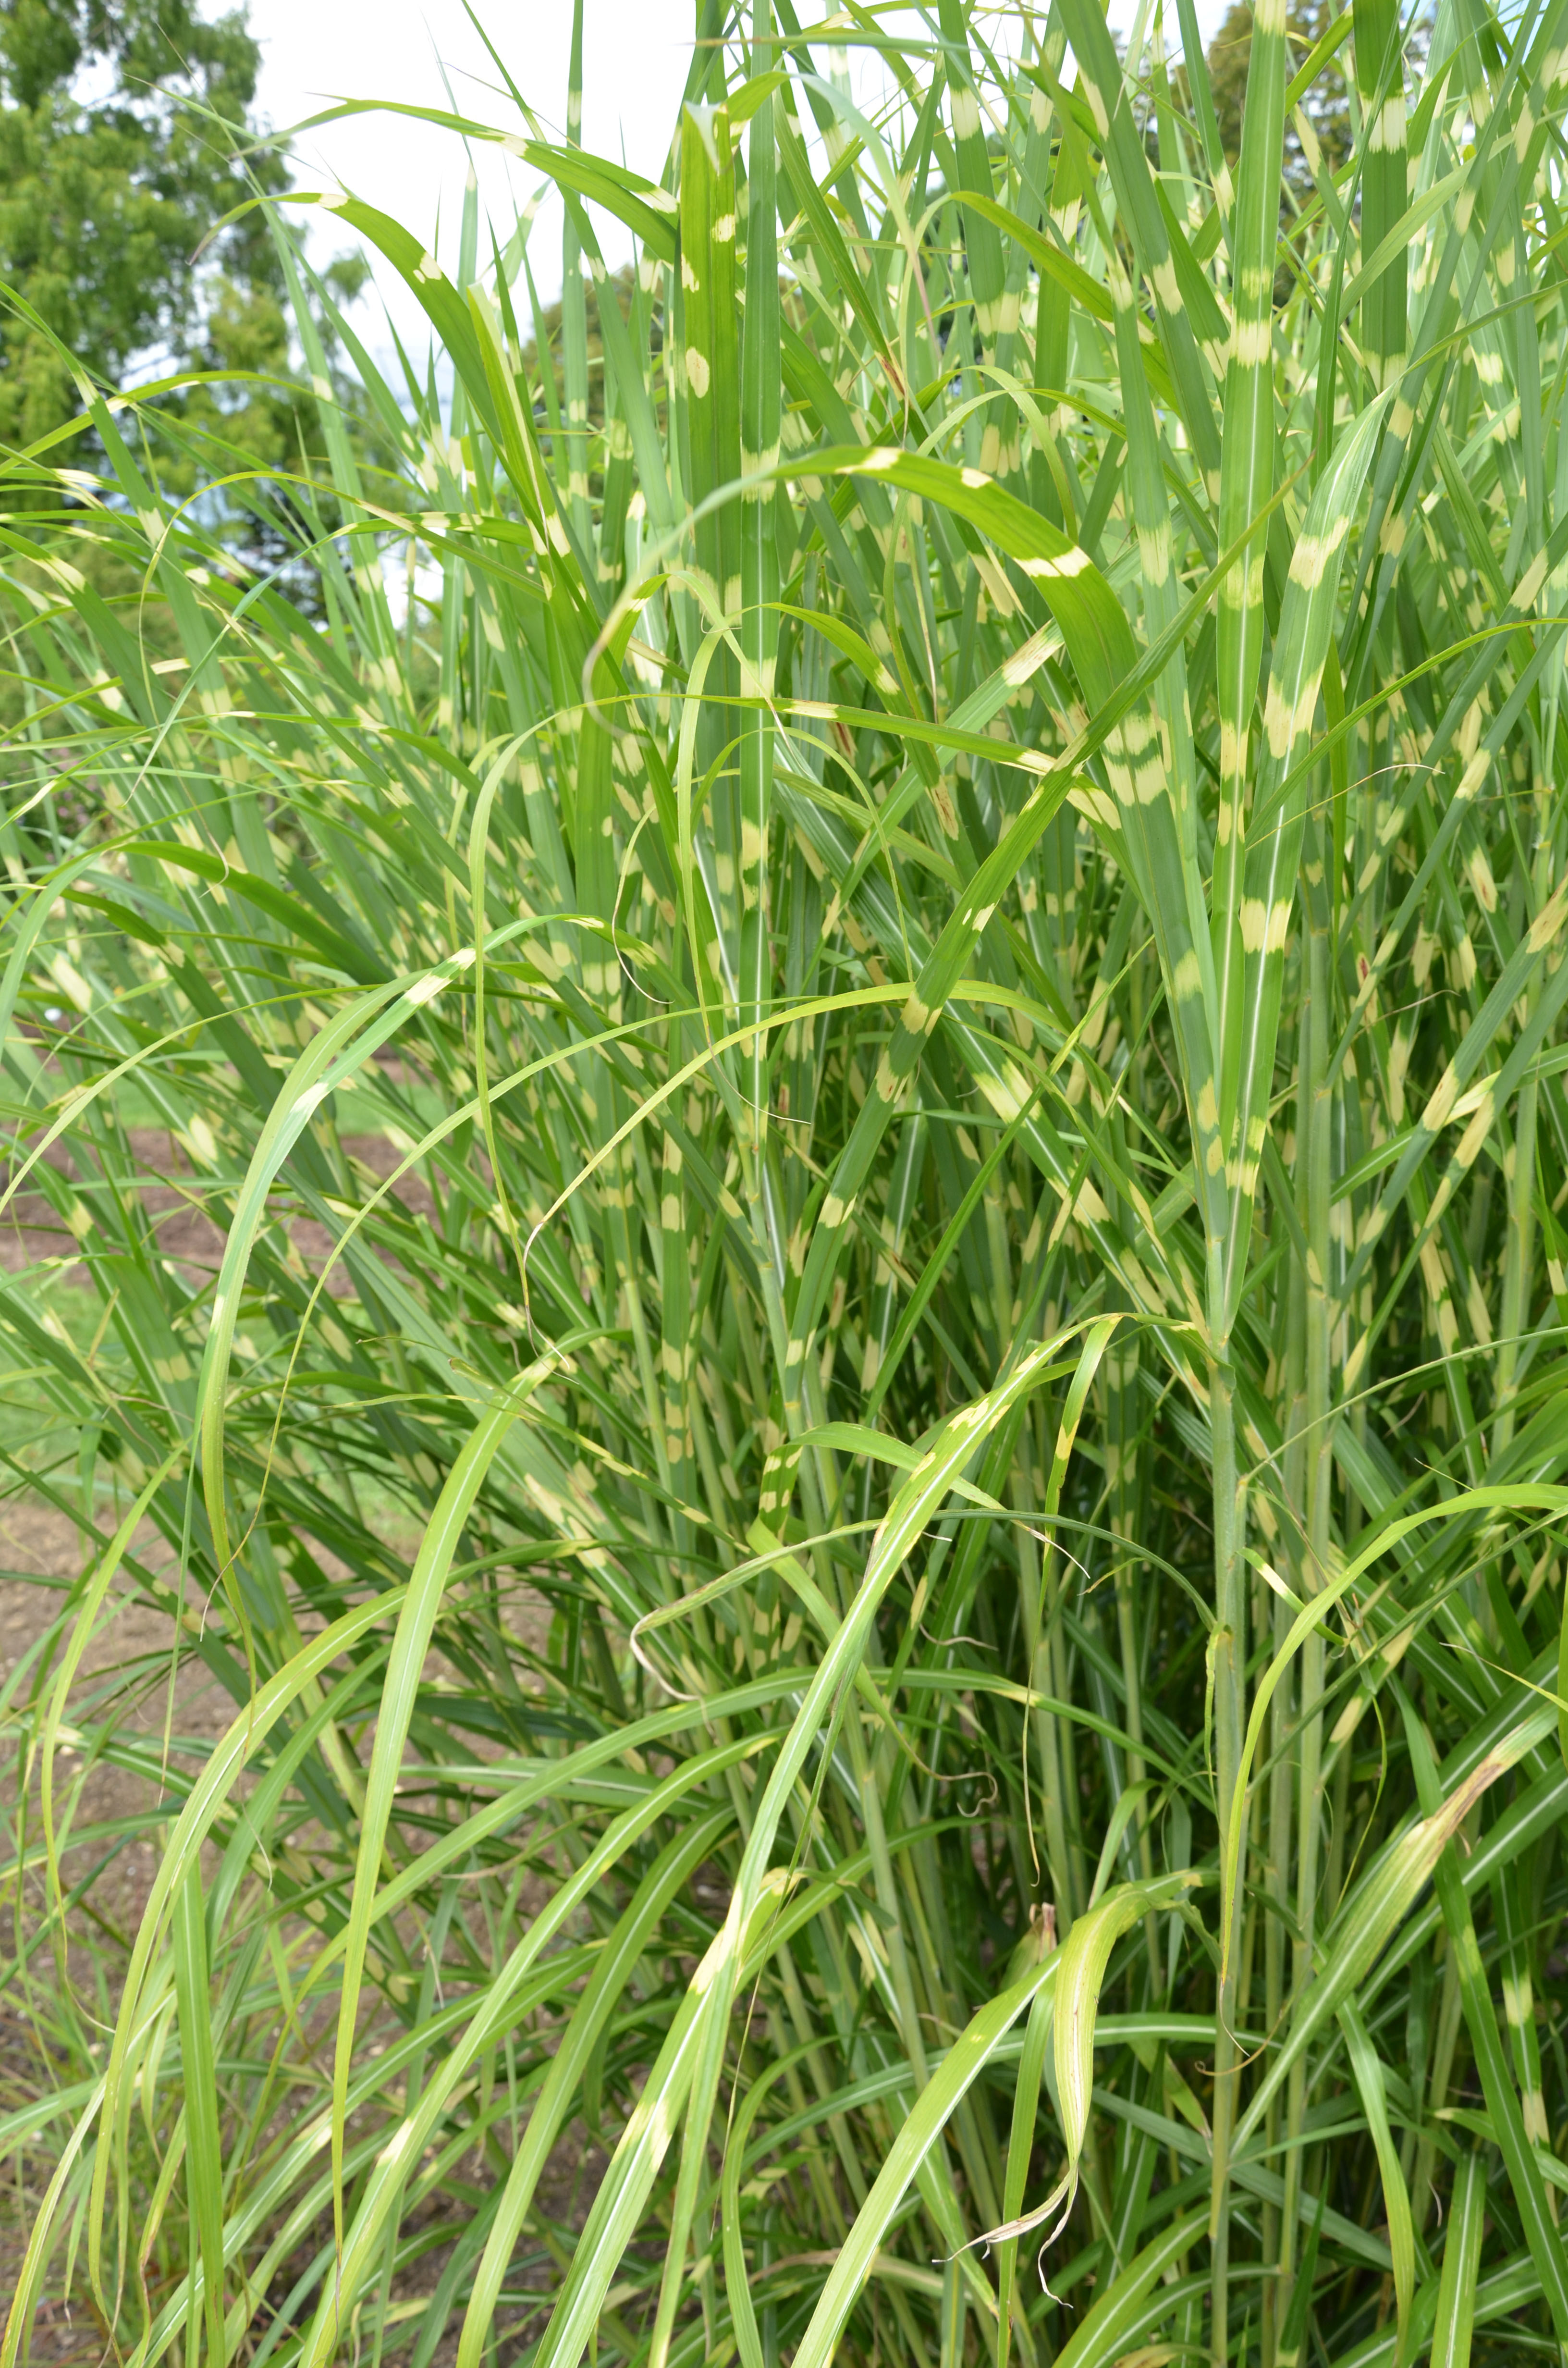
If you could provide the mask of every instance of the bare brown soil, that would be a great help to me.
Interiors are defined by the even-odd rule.
[[[146,1905],[162,1848],[155,1829],[119,1849],[68,1918],[65,1935],[33,1952],[26,1978],[0,2001],[0,2112],[47,2093],[53,2078],[73,2076],[50,2044],[68,1997],[79,2020],[107,2032],[119,1971]],[[173,1622],[124,1583],[83,1658],[72,1693],[77,1712],[117,1689],[124,1728],[147,1737],[215,1738],[233,1719],[234,1703],[190,1654],[176,1656]],[[93,1543],[69,1516],[40,1496],[0,1503],[0,1688],[21,1670],[16,1702],[28,1700],[42,1668],[59,1659],[49,1633]],[[194,1281],[216,1275],[225,1235],[207,1212],[202,1180],[168,1133],[132,1130],[142,1205],[155,1230],[160,1252]],[[59,1751],[53,1777],[57,1819],[70,1804],[74,1831],[142,1817],[158,1800],[155,1782],[101,1761],[88,1768],[70,1745]],[[57,1284],[90,1281],[78,1243],[42,1191],[23,1187],[0,1222],[0,1269],[17,1275],[48,1265]],[[29,2357],[44,2368],[103,2362],[107,2346],[95,2313],[85,2305],[79,2262],[71,2303],[61,2298],[58,2252],[32,2317]],[[31,2216],[40,2200],[48,2163],[40,2152],[9,2167],[0,2192],[0,2328],[16,2287]],[[580,2227],[605,2159],[579,2128],[564,2135],[540,2186],[540,2205],[548,2217]],[[29,1874],[8,1914],[0,1949],[7,1957],[48,1907],[42,1877]],[[380,1134],[345,1137],[344,1149],[357,1167],[384,1180],[402,1156]],[[444,2245],[428,2252],[398,2291],[406,2307],[434,2288],[447,2253]],[[332,1244],[326,1226],[298,1217],[290,1231],[307,1265],[319,1269]],[[539,1601],[519,1607],[518,1636],[536,1651],[545,1643],[549,1609]],[[171,1550],[150,1528],[133,1543],[139,1557],[161,1576],[171,1575]],[[433,1213],[433,1199],[422,1178],[407,1176],[393,1190],[411,1213]],[[67,1885],[88,1875],[102,1851],[91,1846],[66,1850],[61,1870]],[[3,1806],[36,1837],[40,1816],[36,1770],[24,1813],[13,1792]],[[74,1167],[63,1142],[50,1151],[51,1166],[74,1179]],[[433,2368],[449,2368],[459,2332],[452,2323]],[[341,1267],[328,1280],[335,1296],[353,1288]],[[486,2184],[494,2168],[472,2164],[474,2178]],[[538,2279],[548,2292],[559,2270]]]
[[[158,1861],[151,1839],[131,1841],[106,1866],[67,1926],[62,1945],[39,1948],[0,2004],[0,2099],[10,2111],[48,2091],[55,2067],[52,2043],[66,1994],[89,2027],[103,2020],[97,1969],[107,1960],[117,1968],[145,1907]],[[112,1620],[85,1652],[73,1700],[79,1704],[139,1664],[146,1669],[143,1698],[127,1712],[127,1725],[159,1734],[166,1713],[177,1735],[213,1736],[230,1723],[234,1706],[197,1661],[183,1660],[171,1688],[156,1672],[171,1672],[172,1622],[126,1591]],[[0,1508],[0,1685],[31,1657],[20,1691],[25,1701],[62,1601],[59,1584],[75,1579],[84,1565],[81,1534],[68,1515],[45,1503],[13,1499]],[[68,1747],[58,1755],[53,1781],[57,1817],[70,1806],[76,1829],[138,1816],[155,1800],[155,1787],[133,1773],[102,1763],[85,1770],[81,1752]],[[50,2368],[103,2359],[105,2347],[96,2320],[80,2297],[65,2302],[51,2277],[33,2315],[31,2358]],[[18,2278],[29,2220],[40,2199],[45,2158],[34,2154],[11,2166],[0,2203],[0,2295],[8,2305]],[[42,1879],[29,1874],[1,1944],[9,1957],[46,1906]],[[61,1870],[67,1884],[86,1876],[102,1852],[90,1847],[66,1850]],[[148,1534],[136,1543],[154,1569],[167,1559],[161,1541]],[[33,1839],[40,1830],[37,1781],[29,1788],[25,1832]],[[10,1821],[21,1808],[13,1793],[5,1804]],[[89,1927],[101,1945],[96,1952],[85,1945]]]
[[[107,2034],[118,1976],[148,1899],[161,1853],[158,1841],[138,1839],[119,1850],[69,1919],[62,1948],[46,1947],[32,1956],[28,1977],[0,2002],[0,2112],[14,2110],[48,2091],[54,2078],[75,2076],[50,2044],[67,1993],[85,2021]],[[210,1739],[222,1732],[235,1713],[232,1699],[188,1654],[175,1666],[173,1623],[127,1588],[114,1600],[114,1614],[84,1655],[72,1700],[80,1705],[135,1670],[138,1681],[123,1724],[144,1735]],[[0,1505],[0,1687],[32,1656],[22,1683],[29,1691],[62,1600],[59,1587],[77,1577],[84,1560],[82,1535],[67,1514],[37,1500]],[[28,2357],[41,2368],[85,2368],[108,2357],[100,2323],[86,2303],[80,2260],[70,2302],[62,2297],[58,2250],[33,2314]],[[142,1815],[156,1800],[156,1786],[142,1776],[102,1763],[85,1770],[80,1753],[69,1748],[60,1752],[55,1771],[56,1815],[71,1800],[75,1829]],[[9,2165],[0,2193],[0,2328],[17,2286],[31,2217],[41,2201],[49,2163],[40,2151]],[[605,2155],[575,2126],[562,2135],[541,2182],[538,2206],[549,2218],[580,2228],[605,2164]],[[449,2254],[445,2244],[433,2247],[393,2289],[408,2332],[417,2326],[417,2305],[434,2289]],[[47,1906],[42,1879],[29,1876],[24,1886],[19,1920],[0,1937],[6,1955]],[[545,1643],[549,1609],[537,1600],[518,1606],[518,1637],[537,1652]],[[162,1575],[171,1560],[165,1542],[149,1532],[134,1541],[139,1556]],[[61,1867],[67,1884],[87,1873],[98,1851],[67,1848]],[[461,2316],[450,2323],[431,2368],[452,2368]],[[549,2293],[560,2272],[541,2267],[513,2281]],[[495,2167],[476,2162],[463,2169],[476,2184],[489,2184]],[[33,1834],[39,1829],[36,1778],[27,1804]],[[542,1903],[531,1882],[521,1904],[525,1916]],[[445,2199],[420,2216],[426,2225],[452,2208]],[[499,2347],[502,2361],[516,2353],[516,2340]],[[15,1792],[3,1806],[15,1817]]]
[[[160,1253],[192,1276],[215,1274],[222,1258],[225,1235],[205,1210],[203,1186],[174,1136],[160,1130],[131,1129],[129,1139],[142,1181],[138,1197],[154,1226]],[[87,1280],[77,1242],[42,1191],[23,1184],[0,1222],[0,1267],[11,1273],[27,1272],[46,1259],[54,1263],[58,1280],[67,1282]],[[404,1157],[382,1133],[343,1136],[343,1148],[351,1162],[384,1182]],[[315,1219],[297,1218],[290,1231],[308,1266],[319,1269],[333,1246],[329,1230]],[[394,1185],[395,1197],[413,1213],[430,1215],[434,1200],[425,1179],[413,1171]],[[74,1179],[78,1172],[62,1138],[46,1155],[51,1167]],[[353,1287],[341,1265],[330,1276],[327,1289],[340,1297]]]

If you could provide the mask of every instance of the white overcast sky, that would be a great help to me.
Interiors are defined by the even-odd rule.
[[[339,98],[378,99],[447,108],[508,131],[521,131],[517,113],[460,0],[249,0],[248,18],[264,53],[258,104],[276,128],[291,127]],[[687,73],[693,13],[689,0],[586,0],[584,143],[658,176]],[[301,136],[293,147],[295,180],[300,188],[341,187],[398,219],[449,263],[455,252],[469,155],[456,136],[388,111],[334,123]],[[477,9],[517,85],[548,131],[563,137],[572,13],[570,0],[483,0]],[[472,153],[483,204],[504,242],[539,178],[494,148],[475,143]],[[375,350],[383,300],[404,338],[426,344],[420,308],[390,267],[378,267],[374,302],[360,310],[359,329]],[[562,219],[558,208],[540,215],[528,251],[542,300],[559,290]],[[301,210],[318,262],[351,244],[346,224],[314,210]]]
[[[264,48],[259,105],[277,128],[293,126],[338,97],[373,98],[448,108],[507,131],[520,130],[516,109],[460,0],[249,0],[249,24]],[[694,0],[585,0],[584,142],[587,148],[625,161],[655,178],[661,173],[690,57]],[[388,111],[328,125],[300,137],[294,148],[296,183],[302,188],[340,186],[397,218],[449,262],[453,256],[469,159],[457,137]],[[476,7],[512,77],[544,125],[563,134],[572,17],[571,0],[476,0]],[[492,145],[472,151],[483,204],[504,240],[539,186],[533,175]],[[382,266],[358,323],[372,350],[387,350],[381,302],[422,359],[426,341],[419,307],[395,273]],[[546,205],[530,233],[529,258],[542,302],[558,291],[561,269],[561,211]],[[311,208],[311,251],[320,263],[349,243],[343,222]],[[881,84],[876,63],[851,55],[855,85],[869,97]],[[608,223],[602,233],[607,256],[618,260],[630,247],[624,233]],[[1223,0],[1198,0],[1205,39],[1223,13]],[[1111,0],[1112,25],[1131,23],[1133,0]],[[798,9],[803,25],[831,13],[825,0]],[[1170,6],[1167,40],[1177,38]]]

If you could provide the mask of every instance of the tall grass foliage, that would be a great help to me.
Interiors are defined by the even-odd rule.
[[[81,1259],[5,1278],[11,1482],[76,1521],[82,1572],[8,1690],[16,1996],[42,1999],[95,1865],[151,1837],[157,1875],[99,1997],[55,1998],[57,2081],[5,2124],[49,2175],[0,2357],[19,2359],[38,2297],[68,2285],[120,2362],[667,2367],[1231,2361],[1381,2368],[1568,2348],[1562,1955],[1568,897],[1564,186],[1568,0],[1356,2],[1305,52],[1273,0],[1255,17],[1239,156],[1225,156],[1191,0],[1139,10],[1123,56],[1093,0],[1004,20],[963,0],[893,20],[856,4],[803,30],[789,0],[700,0],[687,91],[659,185],[581,148],[581,0],[564,145],[517,103],[450,136],[503,142],[565,206],[560,339],[542,336],[526,233],[466,214],[457,273],[358,199],[324,199],[409,282],[441,359],[385,382],[278,222],[306,362],[325,383],[322,324],[354,359],[394,465],[377,474],[327,400],[320,620],[236,565],[207,505],[165,498],[159,404],[82,385],[98,473],[15,456],[6,545],[8,1190],[47,1194]],[[100,1662],[132,1598],[233,1697],[221,1741],[148,1736]],[[148,1193],[165,1136],[222,1258],[165,1258]],[[155,1775],[146,1812],[95,1828],[75,1807],[99,1759]],[[595,225],[614,221],[639,268],[612,289]],[[891,100],[858,107],[849,51],[879,59]]]

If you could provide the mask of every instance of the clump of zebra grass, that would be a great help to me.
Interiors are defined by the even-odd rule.
[[[1224,2361],[1397,2367],[1568,2346],[1562,1918],[1568,814],[1564,811],[1564,0],[1442,0],[1422,22],[1360,0],[1304,54],[1274,7],[1255,17],[1239,157],[1224,155],[1192,7],[1140,9],[1123,59],[1091,0],[1007,21],[951,0],[923,23],[702,4],[686,99],[658,187],[508,110],[452,135],[504,142],[565,201],[560,346],[540,334],[524,241],[467,215],[455,278],[394,222],[334,199],[424,304],[443,367],[385,384],[278,227],[308,368],[334,326],[394,459],[376,475],[332,408],[319,620],[229,559],[213,507],[163,500],[158,405],[85,391],[97,476],[16,458],[6,555],[9,1191],[44,1193],[80,1256],[69,1323],[51,1265],[4,1278],[11,1486],[78,1524],[82,1570],[37,1655],[7,1681],[17,1995],[40,1996],[88,1864],[154,1837],[156,1881],[99,1999],[64,1998],[70,2077],[3,2124],[51,2167],[2,2353],[20,2358],[36,2299],[68,2288],[124,2362],[614,2361],[642,2368]],[[147,1744],[74,1663],[130,1595],[233,1698],[222,1742]],[[63,1742],[161,1773],[144,1816],[84,1828]],[[148,1193],[170,1138],[221,1250],[166,1256]],[[876,50],[895,96],[873,121],[849,97],[848,51]],[[594,222],[631,234],[639,268],[611,290]]]

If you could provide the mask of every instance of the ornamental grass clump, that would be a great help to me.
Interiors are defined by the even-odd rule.
[[[67,2289],[119,2362],[782,2368],[1221,2362],[1392,2368],[1568,2348],[1564,1557],[1568,1494],[1565,220],[1568,0],[1356,5],[1301,39],[1273,0],[1251,19],[1238,153],[1226,153],[1191,0],[1139,9],[1120,54],[1094,0],[797,19],[790,0],[700,1],[687,89],[658,184],[581,147],[582,0],[562,145],[514,88],[488,123],[423,112],[559,191],[565,222],[559,328],[535,298],[555,268],[469,199],[455,270],[357,199],[324,199],[414,290],[439,359],[387,381],[271,207],[331,469],[275,488],[237,461],[193,505],[163,493],[179,415],[81,382],[96,471],[13,455],[6,539],[8,1202],[43,1196],[60,1249],[3,1277],[10,1489],[76,1524],[80,1572],[7,1687],[13,1982],[53,2068],[4,2125],[39,2198],[0,2361],[20,2359],[37,2301]],[[97,1926],[96,1996],[71,1970],[103,1862],[153,1841],[154,1872],[131,1927]],[[103,1765],[150,1777],[136,1812],[94,1823],[84,1787]],[[187,1668],[227,1690],[226,1732],[181,1728]],[[234,519],[304,541],[270,572],[236,562]],[[166,1648],[109,1667],[128,1605],[164,1618]],[[331,399],[327,347],[358,370],[360,406]]]

